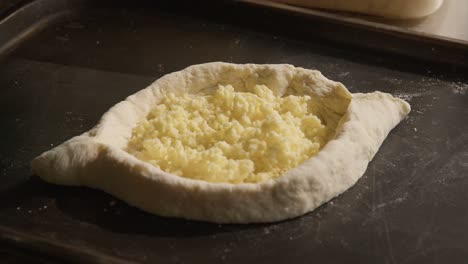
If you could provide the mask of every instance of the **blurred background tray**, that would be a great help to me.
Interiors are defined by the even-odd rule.
[[[283,1],[285,0],[242,0],[250,3],[278,9],[289,9],[299,13],[306,13],[310,16],[327,16],[332,17],[337,20],[347,21],[364,25],[369,25],[373,27],[383,27],[388,30],[405,31],[411,33],[423,35],[427,37],[437,38],[441,38],[446,40],[460,42],[468,44],[468,18],[467,14],[468,6],[468,2],[464,0],[443,0],[442,4],[438,10],[432,14],[426,17],[411,19],[392,19],[347,12],[341,12],[317,9],[309,9],[296,6],[273,3],[271,2]]]

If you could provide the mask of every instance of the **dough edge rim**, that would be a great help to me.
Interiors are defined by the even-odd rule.
[[[368,164],[378,150],[381,144],[391,129],[399,123],[410,111],[409,104],[388,94],[376,92],[369,94],[353,94],[346,115],[352,114],[353,109],[366,102],[384,102],[394,107],[392,119],[388,119],[384,125],[383,134],[370,145],[367,153],[361,158],[359,167],[352,170],[353,176],[344,177],[348,180],[334,187],[322,177],[318,177],[306,172],[313,166],[327,170],[322,161],[329,162],[328,149],[333,147],[333,152],[340,137],[330,140],[327,144],[319,153],[276,179],[254,184],[247,183],[243,184],[213,183],[185,178],[167,173],[157,169],[148,163],[140,161],[120,148],[94,141],[90,135],[94,129],[72,139],[55,148],[40,155],[32,161],[32,171],[48,182],[70,185],[81,185],[103,190],[132,205],[149,212],[164,216],[177,217],[221,223],[238,223],[271,222],[296,217],[311,211],[353,186],[366,170]],[[90,176],[83,176],[89,169],[86,164],[79,168],[75,168],[77,176],[76,182],[57,182],[57,175],[50,177],[50,171],[57,169],[58,155],[65,155],[83,143],[94,149],[90,150],[84,147],[86,154],[93,152],[100,166],[104,166],[104,171],[114,163],[128,167],[127,176],[122,177],[132,178],[143,180],[134,184],[138,185],[144,183],[152,186],[163,185],[153,189],[161,190],[151,198],[160,198],[166,202],[157,202],[158,206],[153,206],[149,198],[139,197],[137,188],[129,191],[121,187],[115,189],[115,183],[109,183],[95,175],[101,172],[102,168],[94,169]],[[127,101],[138,94],[142,94],[151,89],[159,80],[199,67],[217,67],[221,65],[237,65],[220,62],[213,62],[189,66],[181,71],[171,73],[162,77],[146,88],[126,98],[122,103]],[[360,125],[358,121],[350,118],[344,125],[354,127]],[[288,69],[302,69],[286,64],[272,66],[275,67],[284,67]],[[244,64],[240,67],[257,67],[257,64]],[[177,199],[168,199],[168,197],[175,198],[176,194],[181,196]],[[328,80],[321,73],[319,77]],[[188,200],[193,200],[195,204],[190,204]],[[103,117],[112,111],[112,107]],[[316,72],[318,71],[303,69],[307,71]],[[194,210],[187,207],[198,208]],[[339,176],[335,174],[332,178]],[[342,134],[346,135],[346,130]]]

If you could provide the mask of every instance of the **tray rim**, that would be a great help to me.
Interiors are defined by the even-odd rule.
[[[263,15],[258,11],[265,13],[269,11],[274,14],[279,14],[291,19],[290,23],[299,22],[314,22],[319,23],[318,27],[297,27],[290,31],[281,24],[278,28],[281,35],[297,34],[291,37],[301,41],[303,37],[301,33],[310,37],[316,40],[334,43],[343,46],[374,52],[400,56],[402,60],[409,59],[424,63],[432,63],[437,67],[444,66],[449,69],[460,68],[455,70],[459,73],[468,68],[468,42],[433,35],[426,33],[413,31],[379,23],[361,20],[351,17],[343,17],[342,15],[299,7],[263,0],[238,0],[231,2],[210,0],[205,3],[210,4],[215,8],[230,8],[245,9],[247,13]],[[0,37],[0,58],[6,50],[11,50],[15,43],[21,43],[24,36],[16,37],[21,34],[26,35],[34,27],[45,27],[50,21],[64,13],[72,13],[90,7],[121,7],[124,2],[125,6],[136,7],[150,5],[159,8],[169,6],[170,13],[180,11],[179,15],[188,16],[200,16],[210,19],[217,19],[219,23],[225,23],[246,28],[244,23],[238,19],[239,15],[229,14],[227,19],[216,17],[208,10],[200,8],[204,5],[179,0],[169,3],[160,3],[146,0],[140,0],[129,3],[125,1],[55,0],[17,0],[24,4],[3,18],[0,15],[0,31],[6,31],[11,38],[17,37],[19,40],[10,40],[6,37]],[[267,25],[259,23],[259,25],[252,25],[252,29],[261,33],[274,34]],[[12,26],[13,19],[21,22],[15,36],[6,25]],[[27,13],[31,14],[31,9],[36,9],[33,20],[23,14]],[[363,38],[355,39],[356,34],[365,34]],[[332,34],[322,28],[334,29]],[[25,25],[22,19],[28,21],[29,25]],[[437,70],[441,73],[446,70]],[[50,3],[51,7],[46,6]],[[388,44],[391,40],[395,41]]]

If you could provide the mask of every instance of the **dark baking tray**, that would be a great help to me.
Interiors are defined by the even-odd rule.
[[[64,261],[91,263],[241,263],[312,263],[465,263],[468,258],[468,113],[467,47],[459,43],[433,39],[365,27],[244,2],[192,2],[122,1],[41,0],[27,2],[22,8],[4,12],[0,27],[0,114],[2,146],[0,150],[0,252],[4,260],[52,263]],[[363,177],[354,187],[329,203],[302,217],[274,224],[252,225],[220,225],[154,216],[135,209],[102,192],[86,188],[49,185],[31,175],[29,163],[33,157],[73,136],[90,129],[108,108],[165,74],[196,63],[223,61],[242,63],[287,63],[320,70],[328,77],[342,82],[353,92],[386,91],[411,102],[414,111],[389,135]]]

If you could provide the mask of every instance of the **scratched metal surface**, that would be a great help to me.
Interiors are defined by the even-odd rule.
[[[210,19],[183,16],[150,8],[129,8],[123,9],[89,8],[76,14],[66,15],[50,23],[38,34],[33,34],[0,60],[0,111],[2,147],[0,153],[0,238],[4,242],[58,258],[81,262],[123,263],[132,262],[151,263],[162,262],[181,263],[238,262],[307,263],[314,261],[324,263],[464,263],[468,257],[468,191],[468,100],[466,79],[415,71],[388,62],[396,59],[382,55],[368,55],[359,50],[345,49],[320,42],[306,42],[216,22]],[[217,60],[241,63],[288,63],[321,71],[330,78],[342,82],[353,92],[367,92],[378,90],[391,93],[410,102],[413,110],[407,119],[392,131],[364,175],[355,186],[329,203],[302,217],[278,223],[259,225],[219,225],[159,217],[139,211],[102,192],[85,188],[48,185],[30,174],[29,162],[33,157],[75,135],[90,129],[108,108],[165,74],[193,64]]]

